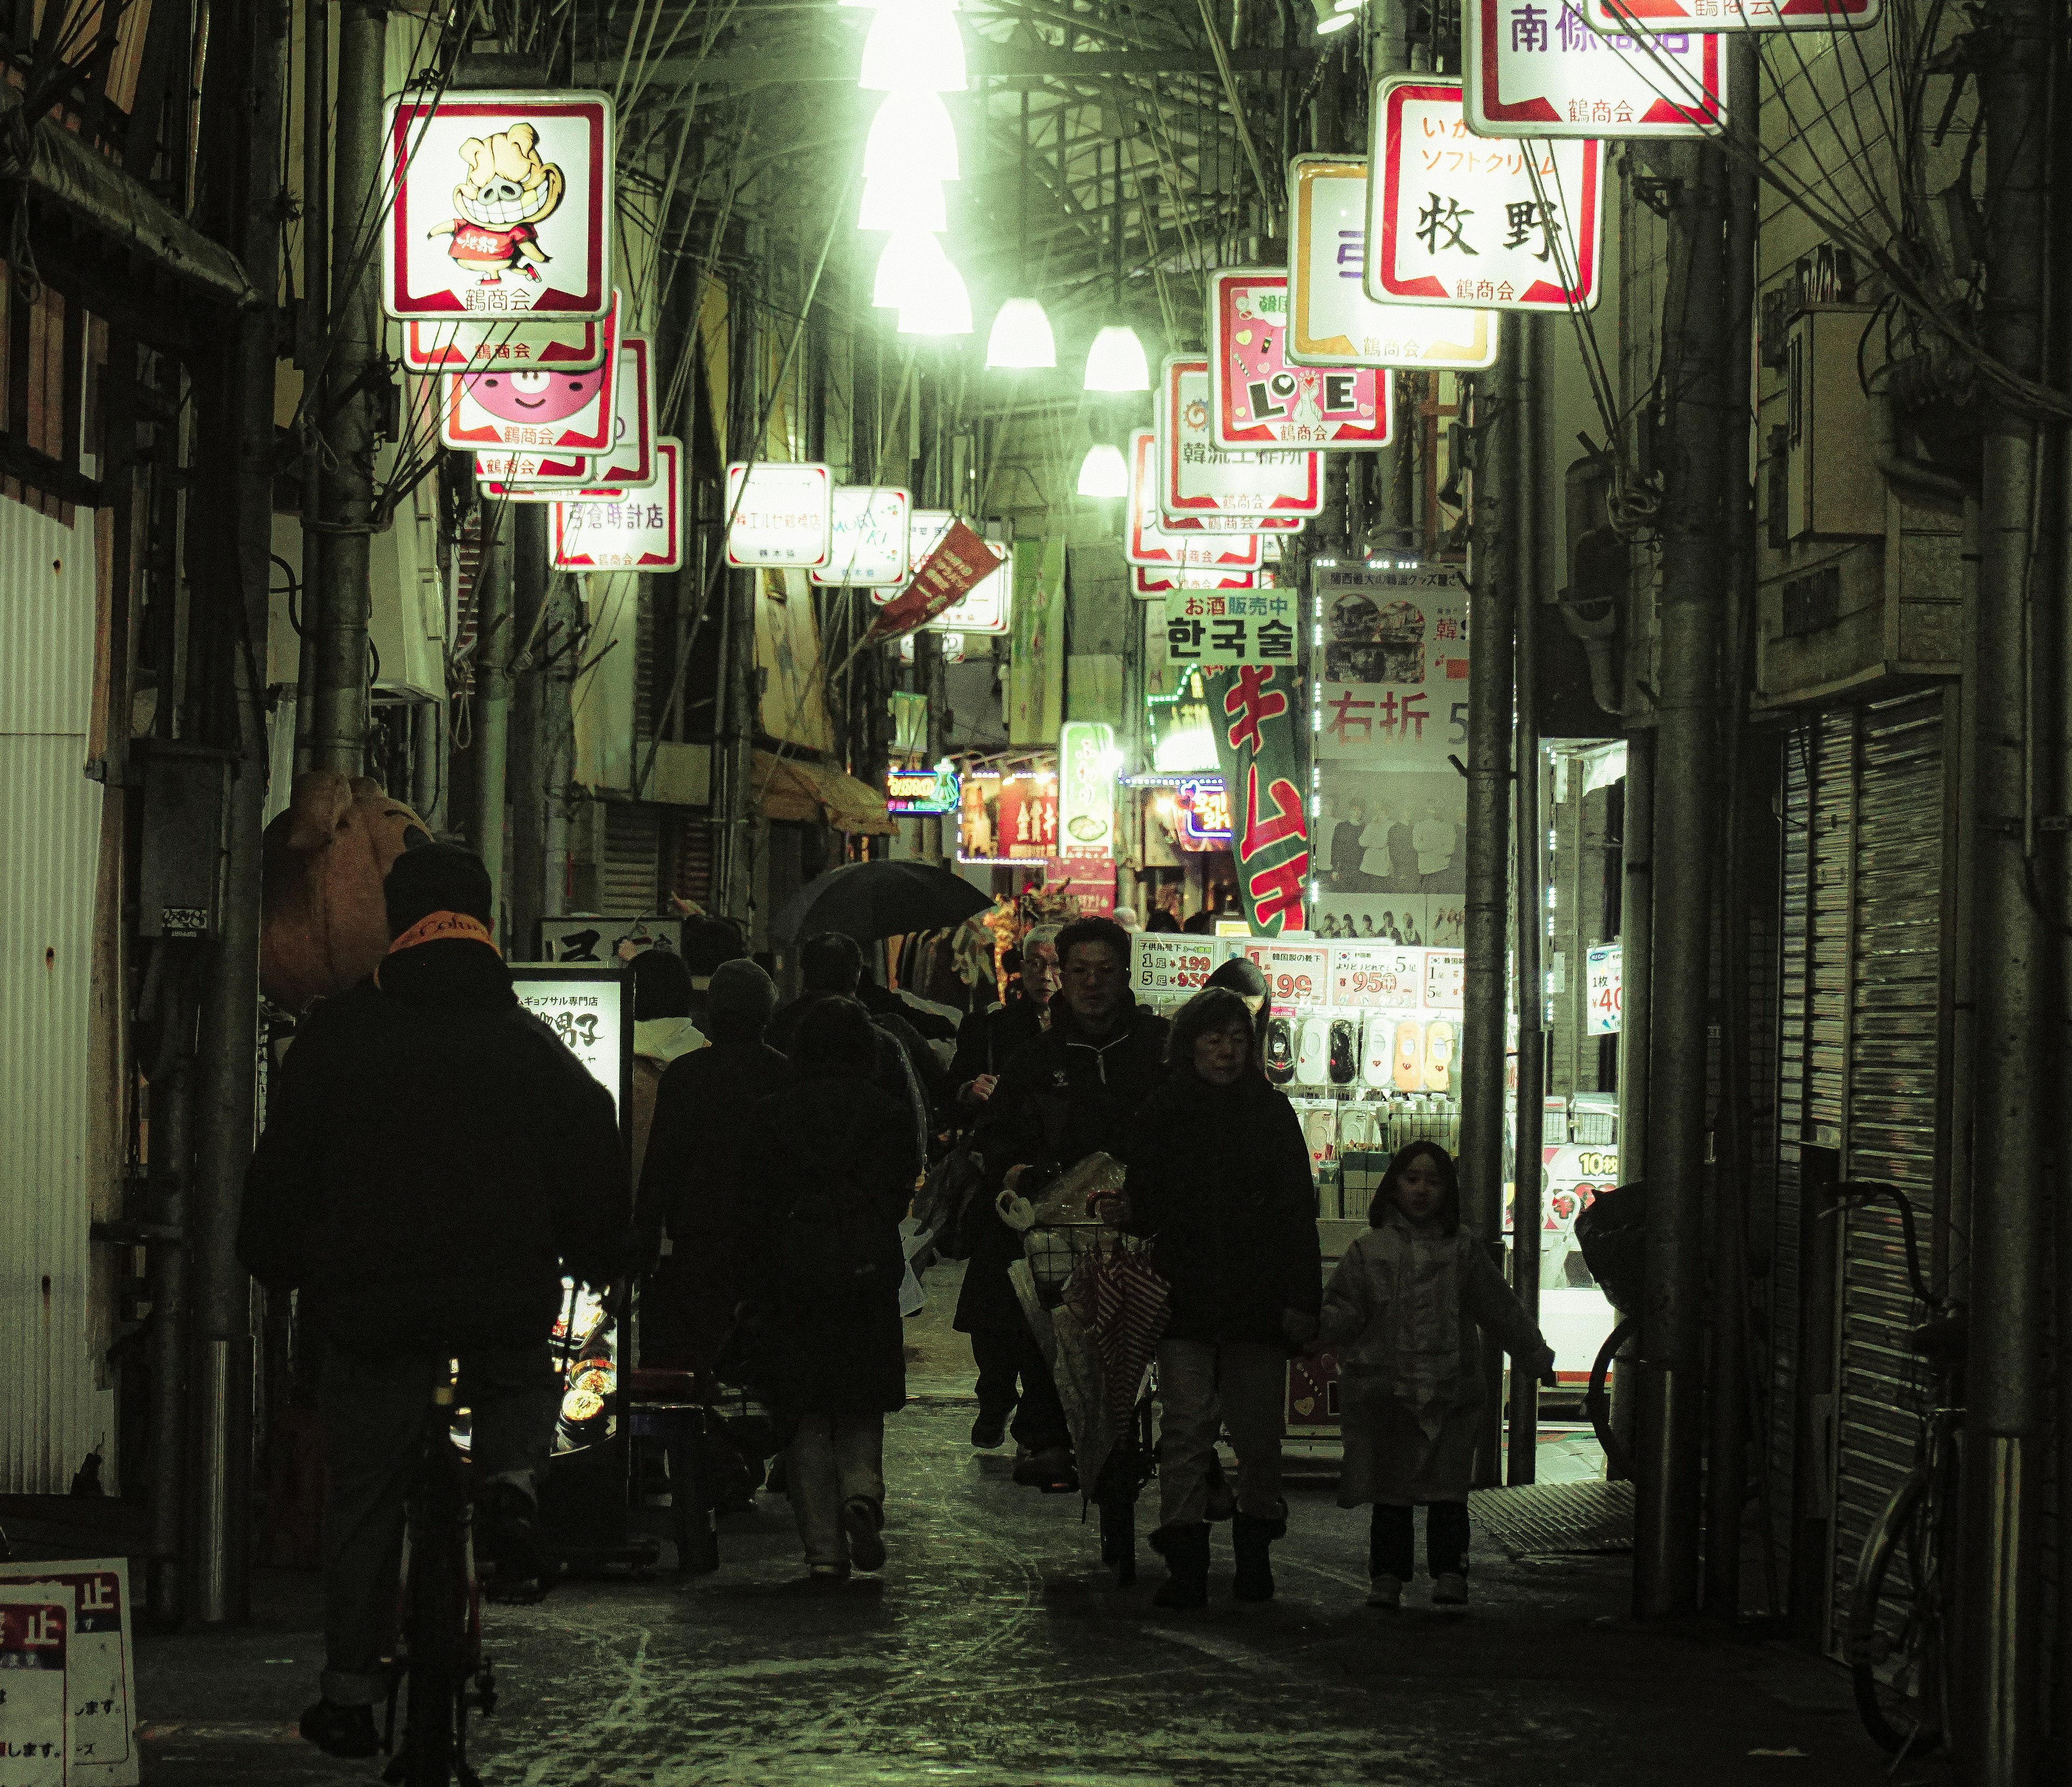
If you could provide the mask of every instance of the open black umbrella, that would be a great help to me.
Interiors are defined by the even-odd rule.
[[[846,865],[817,877],[789,898],[771,921],[771,935],[782,942],[831,931],[842,933],[860,942],[915,931],[952,927],[991,908],[991,899],[964,878],[940,866],[918,862],[883,860]]]

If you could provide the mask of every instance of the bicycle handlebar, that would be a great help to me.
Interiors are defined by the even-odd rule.
[[[1933,1309],[1943,1310],[1949,1306],[1947,1300],[1937,1294],[1929,1284],[1922,1268],[1913,1201],[1901,1188],[1887,1182],[1843,1181],[1831,1187],[1829,1193],[1839,1204],[1864,1206],[1888,1197],[1897,1205],[1901,1220],[1903,1240],[1908,1276],[1917,1299]]]

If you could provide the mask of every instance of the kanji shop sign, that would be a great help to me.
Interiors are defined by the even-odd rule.
[[[446,376],[440,434],[444,445],[458,448],[528,448],[557,454],[596,454],[610,446],[614,434],[618,369],[617,310],[615,306],[603,327],[610,351],[599,366],[588,370],[493,366],[486,371]]]
[[[556,500],[550,511],[552,564],[560,569],[664,573],[679,569],[682,563],[680,445],[675,440],[665,437],[656,441],[657,474],[651,487],[625,493],[623,499],[606,495],[597,500]]]
[[[1067,721],[1060,728],[1059,820],[1062,850],[1067,857],[1081,854],[1102,857],[1112,857],[1115,839],[1115,772],[1120,757],[1116,748],[1114,728],[1106,721]],[[1109,865],[1108,884],[1112,895],[1114,873]]]
[[[413,320],[403,326],[405,369],[421,373],[478,371],[496,366],[583,370],[601,364],[605,355],[606,331],[602,318],[521,317],[516,314],[485,319],[467,317],[435,322]]]
[[[1392,439],[1392,390],[1389,372],[1371,368],[1305,367],[1291,364],[1285,355],[1289,286],[1285,269],[1225,269],[1211,273],[1209,304],[1214,337],[1211,345],[1209,420],[1213,445],[1224,450],[1301,446],[1332,450],[1379,450]]]
[[[648,343],[630,337],[621,339],[614,395],[614,442],[606,450],[594,456],[558,456],[534,453],[476,454],[475,477],[487,484],[489,495],[515,501],[541,501],[616,496],[626,489],[651,485],[656,476],[655,388]]]
[[[1218,670],[1207,677],[1207,705],[1221,774],[1231,795],[1237,881],[1253,934],[1271,935],[1305,929],[1310,852],[1307,815],[1305,750],[1308,728],[1298,675],[1293,665],[1240,664]]]
[[[1599,298],[1604,166],[1602,143],[1596,140],[1490,140],[1470,132],[1459,84],[1420,76],[1392,76],[1377,83],[1374,109],[1375,177],[1371,187],[1366,283],[1368,296],[1383,303],[1453,303],[1532,312],[1592,307]]]
[[[1309,516],[1320,511],[1322,495],[1322,460],[1317,453],[1226,449],[1216,444],[1211,426],[1212,392],[1209,359],[1176,357],[1166,361],[1158,417],[1158,499],[1162,520],[1168,524],[1193,518],[1235,518],[1252,524],[1268,516]]]
[[[900,585],[910,577],[909,539],[912,507],[911,492],[902,487],[837,487],[832,494],[832,549],[827,565],[812,573],[813,583],[826,585]]]
[[[477,453],[474,458],[475,476],[492,497],[516,500],[552,500],[574,494],[582,487],[594,483],[591,457],[585,454],[543,453],[536,450],[497,450]]]
[[[1468,120],[1472,129],[1482,136],[1545,138],[1704,136],[1724,129],[1726,121],[1726,62],[1718,36],[1685,31],[1655,35],[1599,35],[1571,0],[1467,0],[1463,8],[1463,62]]]
[[[1313,569],[1317,615],[1324,640],[1318,688],[1317,754],[1321,759],[1358,759],[1359,768],[1452,772],[1449,758],[1466,748],[1469,651],[1466,590],[1451,571],[1374,569],[1319,565]]]
[[[132,1608],[126,1559],[117,1557],[47,1562],[19,1559],[0,1564],[0,1590],[37,1600],[43,1590],[60,1601],[69,1595],[74,1612],[64,1653],[64,1672],[69,1719],[71,1787],[134,1787],[142,1775],[137,1743]],[[6,1710],[0,1710],[0,1737],[14,1736]],[[0,1692],[15,1678],[0,1674]],[[0,1767],[0,1781],[12,1781],[8,1770]]]
[[[1472,370],[1494,365],[1498,354],[1499,318],[1494,311],[1455,306],[1376,303],[1367,295],[1363,279],[1368,201],[1368,163],[1365,157],[1313,156],[1296,157],[1290,170],[1289,314],[1282,351],[1297,366],[1367,366]]]
[[[601,92],[484,92],[400,99],[388,109],[384,184],[396,195],[384,235],[384,302],[388,314],[403,319],[541,314],[570,318],[601,317],[612,306],[608,183],[615,154],[611,101]]]
[[[1210,530],[1194,517],[1167,524],[1159,506],[1155,431],[1142,429],[1132,433],[1128,454],[1131,471],[1128,524],[1125,534],[1125,557],[1131,565],[1177,569],[1256,570],[1262,563],[1261,537],[1258,532],[1235,533]]]
[[[1712,33],[1745,31],[1860,31],[1877,22],[1883,0],[1585,0],[1589,23],[1599,31],[1675,32],[1688,30]]]
[[[988,577],[1003,568],[1005,556],[997,553],[964,521],[953,519],[941,542],[919,566],[907,587],[875,614],[865,637],[877,643],[897,639],[944,616]]]
[[[1269,590],[1253,592],[1175,591],[1165,596],[1167,658],[1174,663],[1295,663],[1297,654],[1298,596],[1292,590]]]
[[[72,1740],[68,1679],[68,1640],[73,1618],[74,1592],[53,1581],[0,1587],[0,1683],[5,1686],[4,1716],[0,1718],[0,1779],[9,1787],[66,1787]]]
[[[750,465],[734,462],[728,466],[725,510],[730,518],[726,549],[726,565],[736,568],[824,567],[828,563],[832,548],[832,477],[829,466],[821,463],[758,461]]]
[[[1271,574],[1264,572],[1207,571],[1161,571],[1140,565],[1133,567],[1134,593],[1140,598],[1148,598],[1178,590],[1246,590],[1271,585]]]

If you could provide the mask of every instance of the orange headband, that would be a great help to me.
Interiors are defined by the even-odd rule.
[[[427,914],[397,937],[389,946],[390,955],[430,942],[442,940],[469,940],[485,944],[500,955],[501,951],[487,926],[470,914],[441,910]]]

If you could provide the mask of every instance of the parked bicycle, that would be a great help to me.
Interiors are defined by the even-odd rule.
[[[1929,1366],[1934,1381],[1930,1407],[1922,1413],[1914,1465],[1871,1526],[1857,1563],[1844,1645],[1860,1716],[1872,1740],[1902,1760],[1938,1748],[1948,1727],[1953,1571],[1958,1551],[1963,1381],[1968,1319],[1963,1306],[1938,1293],[1922,1272],[1912,1202],[1899,1187],[1863,1181],[1840,1184],[1833,1193],[1840,1208],[1863,1209],[1882,1198],[1891,1198],[1901,1214],[1908,1279],[1930,1318],[1910,1333],[1910,1349]],[[1881,1617],[1889,1606],[1897,1611],[1897,1624]]]

